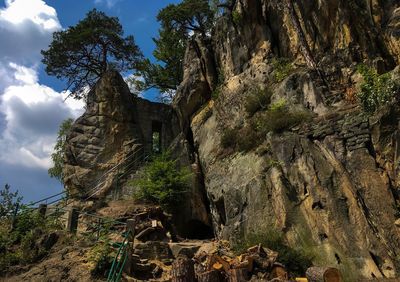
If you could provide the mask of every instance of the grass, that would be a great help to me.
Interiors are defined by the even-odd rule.
[[[390,73],[387,73],[379,75],[376,70],[365,65],[359,65],[357,70],[361,74],[363,78],[363,82],[361,83],[359,91],[357,92],[357,96],[365,112],[370,113],[374,113],[380,109],[383,106],[393,101],[396,96],[400,91],[400,86],[398,82],[394,81],[391,77]]]
[[[268,88],[264,89],[258,88],[254,88],[248,95],[245,100],[245,105],[244,103],[245,110],[248,116],[251,117],[257,112],[263,110],[267,109],[271,101],[272,91]]]
[[[249,103],[247,105],[249,115],[254,114],[248,119],[248,124],[240,128],[227,128],[222,132],[221,145],[224,149],[231,148],[243,152],[247,152],[261,145],[265,140],[266,136],[269,132],[280,133],[294,126],[310,120],[311,114],[305,111],[294,111],[289,109],[286,100],[282,99],[273,104],[269,104],[268,109],[263,111],[259,111],[262,109],[260,105],[264,105],[265,104],[257,103],[255,98],[250,99],[248,98]],[[255,96],[260,98],[260,94],[253,94]],[[263,98],[265,102],[267,98]]]
[[[293,70],[293,66],[291,62],[288,58],[274,58],[272,61],[272,65],[274,70],[273,75],[275,83],[276,82],[280,82],[282,81],[290,75]]]
[[[265,134],[269,132],[280,133],[292,127],[301,123],[309,120],[311,116],[308,112],[302,111],[292,111],[288,108],[285,100],[280,100],[275,103],[270,105],[269,110],[262,113],[256,117],[251,121],[252,126],[256,131],[261,132]]]

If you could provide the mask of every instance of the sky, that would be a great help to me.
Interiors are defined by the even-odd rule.
[[[157,36],[159,25],[156,19],[157,12],[170,3],[177,3],[179,0],[152,0],[148,1],[134,0],[0,0],[0,188],[3,188],[6,183],[10,185],[12,190],[18,190],[23,197],[25,202],[34,201],[56,193],[62,190],[62,185],[56,180],[49,177],[47,171],[52,165],[50,156],[53,150],[59,126],[62,121],[69,117],[78,118],[83,112],[83,102],[71,99],[63,100],[69,93],[64,91],[65,83],[47,75],[41,62],[40,50],[47,48],[51,41],[53,32],[65,29],[76,24],[80,20],[84,18],[87,12],[94,8],[103,11],[108,15],[118,17],[124,29],[126,35],[133,35],[136,43],[146,57],[152,58],[152,53],[155,47],[152,38]],[[154,90],[144,93],[144,97],[153,100],[157,93]]]

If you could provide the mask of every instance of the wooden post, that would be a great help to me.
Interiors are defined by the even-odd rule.
[[[130,230],[130,234],[128,240],[130,242],[134,240],[135,234],[135,220],[133,219],[127,219],[126,224],[126,231],[129,232]]]
[[[46,215],[47,208],[47,204],[40,204],[38,210],[39,213],[42,218],[44,218]]]
[[[221,277],[221,275],[219,271],[215,270],[210,270],[212,271],[207,271],[203,273],[198,274],[197,279],[198,277],[198,282],[219,282],[223,281]]]
[[[67,231],[72,233],[76,233],[78,225],[79,212],[77,208],[71,208],[70,212],[69,210],[67,225]]]
[[[192,260],[187,257],[181,256],[180,256],[173,262],[171,271],[172,277],[172,282],[192,282],[196,281],[195,278],[194,264]]]
[[[239,268],[235,269],[230,269],[228,272],[228,281],[231,282],[240,282],[247,281],[248,279],[248,273],[247,268]]]
[[[342,282],[343,280],[340,273],[338,269],[334,268],[326,267],[309,267],[306,272],[306,276],[309,282]]]
[[[127,244],[127,248],[126,250],[127,254],[127,258],[126,262],[124,266],[123,272],[129,275],[129,276],[133,276],[134,274],[134,262],[132,258],[133,254],[133,249],[132,245],[134,244],[128,242]]]

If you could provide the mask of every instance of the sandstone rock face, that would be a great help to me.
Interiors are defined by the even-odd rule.
[[[399,176],[399,129],[397,121],[400,117],[399,109],[395,104],[374,116],[367,116],[356,104],[344,99],[354,88],[357,80],[355,65],[362,62],[370,63],[386,72],[399,63],[398,38],[398,1],[294,1],[294,8],[309,48],[324,77],[305,67],[304,56],[299,47],[299,35],[287,13],[285,1],[263,0],[245,0],[236,2],[234,17],[228,13],[219,19],[213,32],[210,52],[214,53],[218,72],[224,75],[218,87],[219,96],[202,104],[200,97],[206,97],[210,90],[201,83],[207,80],[198,63],[190,64],[186,61],[185,74],[196,74],[196,80],[191,76],[186,76],[178,91],[174,105],[181,111],[187,111],[184,117],[185,132],[191,132],[196,153],[199,159],[210,204],[214,230],[219,237],[236,241],[253,232],[260,233],[273,229],[281,230],[290,244],[312,251],[315,256],[315,264],[330,265],[341,269],[349,281],[356,281],[357,277],[394,277],[400,275],[400,230],[398,226]],[[247,98],[254,89],[271,89],[271,104],[284,100],[290,109],[308,111],[313,120],[280,133],[268,133],[262,139],[261,145],[245,151],[222,148],[221,141],[227,130],[245,126],[249,122],[245,107]],[[298,65],[281,82],[274,80],[273,57],[289,57]],[[190,58],[198,62],[205,61],[199,54],[192,51]],[[193,106],[193,92],[200,107]],[[236,138],[247,138],[242,135]]]
[[[65,185],[71,194],[80,193],[86,197],[91,196],[97,191],[96,196],[104,195],[113,187],[121,186],[123,180],[120,176],[125,173],[127,169],[134,170],[136,165],[140,165],[143,158],[152,152],[152,135],[155,128],[160,132],[162,147],[166,148],[177,134],[177,120],[174,113],[170,107],[163,104],[150,102],[133,96],[120,75],[115,72],[109,72],[100,80],[88,95],[87,107],[85,113],[75,122],[67,139],[64,173]]]

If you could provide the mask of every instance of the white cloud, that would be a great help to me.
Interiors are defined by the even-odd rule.
[[[76,118],[83,112],[83,102],[70,99],[64,100],[68,93],[58,93],[49,87],[39,84],[37,80],[37,74],[34,69],[30,69],[13,63],[13,67],[16,71],[14,84],[7,87],[1,97],[0,108],[0,112],[5,116],[6,126],[0,138],[0,161],[14,165],[19,164],[25,166],[47,168],[51,165],[50,157],[60,123],[67,118],[71,117]]]
[[[6,0],[4,9],[0,9],[0,139],[0,163],[3,168],[8,165],[14,167],[18,166],[33,169],[48,169],[51,165],[50,155],[55,142],[59,124],[65,119],[71,117],[75,118],[81,114],[83,106],[81,102],[70,99],[64,100],[68,93],[59,93],[47,86],[40,84],[37,71],[41,59],[40,50],[46,49],[51,40],[53,32],[61,28],[55,9],[49,6],[43,0]]]

